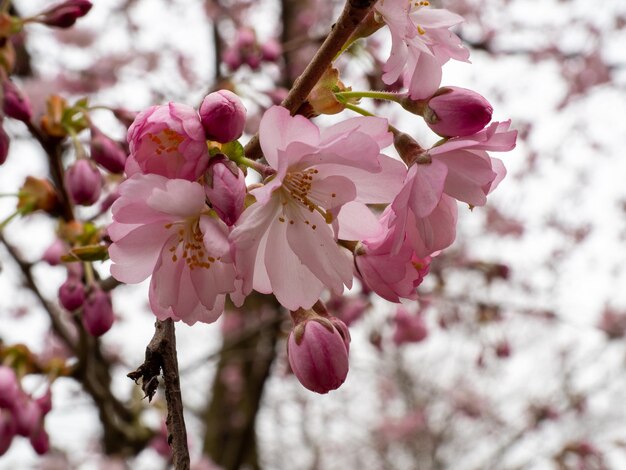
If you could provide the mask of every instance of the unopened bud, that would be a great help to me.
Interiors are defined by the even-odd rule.
[[[107,136],[94,126],[91,126],[91,139],[90,144],[91,152],[91,156],[94,161],[107,170],[112,173],[123,173],[125,166],[127,154],[123,147],[112,139]]]
[[[9,367],[0,365],[0,408],[11,408],[17,400],[19,388],[15,371]]]
[[[227,225],[232,226],[240,216],[244,209],[244,201],[246,194],[246,188],[245,177],[243,173],[234,162],[223,156],[219,155],[210,159],[209,166],[205,178],[206,183],[205,190],[207,196],[213,208],[219,216]]]
[[[471,90],[458,87],[442,87],[428,100],[423,108],[422,116],[429,127],[436,133],[444,137],[452,137],[472,135],[483,129],[491,120],[493,109],[489,102],[479,94]]]
[[[402,307],[398,307],[394,320],[395,324],[395,329],[393,337],[393,342],[398,346],[407,343],[423,341],[428,335],[428,331],[422,315],[418,314],[410,314],[407,310]]]
[[[16,426],[13,417],[12,413],[6,410],[0,408],[0,456],[4,455],[11,445],[14,437],[16,433]]]
[[[61,257],[67,253],[67,248],[64,242],[57,238],[45,251],[42,256],[42,261],[44,261],[52,266],[55,266],[61,263]]]
[[[42,13],[40,22],[48,26],[62,28],[68,28],[74,25],[77,19],[86,15],[92,7],[91,1],[87,0],[68,0],[57,5]]]
[[[81,307],[85,300],[85,287],[81,281],[73,276],[71,276],[60,286],[58,294],[60,304],[69,311],[75,310]]]
[[[99,288],[95,287],[88,297],[84,305],[82,316],[82,321],[86,331],[91,335],[97,337],[102,335],[110,329],[114,321],[114,315],[110,295]]]
[[[200,107],[199,113],[206,136],[210,140],[225,143],[233,141],[241,137],[245,124],[247,111],[240,99],[237,95],[228,90],[221,90],[208,94],[204,99]]]
[[[100,196],[103,181],[101,173],[92,163],[85,159],[79,159],[70,167],[66,174],[66,187],[72,199],[76,204],[88,206],[94,204]]]
[[[24,94],[21,91],[12,81],[7,79],[3,83],[3,88],[4,98],[3,109],[5,114],[10,117],[25,122],[29,122],[32,117],[32,108],[28,97]]]
[[[231,71],[236,71],[242,64],[242,58],[239,50],[233,47],[230,47],[225,50],[222,55],[222,60]]]
[[[248,28],[242,28],[238,30],[235,45],[236,47],[241,49],[246,48],[250,48],[256,44],[256,35],[254,31]]]
[[[261,56],[264,61],[275,62],[281,56],[282,52],[282,47],[280,43],[274,39],[270,39],[261,45]]]
[[[16,423],[16,433],[27,438],[32,433],[40,426],[42,419],[42,414],[40,409],[36,402],[26,395],[13,407],[14,416]]]
[[[47,453],[50,448],[49,437],[42,423],[41,425],[31,433],[30,437],[30,441],[31,445],[35,451],[38,455],[43,455]]]
[[[336,389],[345,381],[349,369],[348,352],[345,338],[331,321],[314,313],[300,310],[291,315],[297,323],[290,334],[287,347],[289,363],[294,373],[303,386],[312,391],[323,394]]]
[[[132,125],[136,118],[139,113],[137,112],[130,111],[124,108],[113,108],[112,111],[114,115],[122,124],[128,128]]]

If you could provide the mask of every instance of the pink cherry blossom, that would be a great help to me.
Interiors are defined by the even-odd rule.
[[[507,151],[514,148],[518,131],[509,131],[510,121],[500,123],[495,122],[483,130],[470,136],[453,138],[427,151],[424,155],[431,162],[414,164],[409,169],[402,188],[391,205],[394,216],[388,219],[388,227],[394,231],[395,240],[392,252],[397,253],[406,239],[410,242],[418,257],[423,257],[449,246],[454,240],[457,213],[455,199],[473,206],[483,206],[489,193],[493,191],[506,174],[504,166],[500,160],[490,157],[486,151]]]
[[[450,59],[468,61],[469,51],[464,48],[459,38],[448,29],[464,21],[462,17],[443,9],[434,9],[429,7],[429,2],[415,2],[407,0],[380,0],[375,8],[389,27],[392,38],[392,47],[390,56],[383,69],[384,73],[382,79],[387,84],[392,84],[402,77],[412,99],[424,99],[432,96],[439,87],[442,75],[442,66]]]
[[[180,179],[170,179],[157,175],[135,175],[119,186],[120,197],[112,206],[113,222],[107,230],[113,242],[108,250],[112,260],[111,273],[117,279],[126,283],[138,283],[152,274],[150,289],[150,306],[159,319],[171,318],[192,324],[198,321],[209,323],[215,321],[223,310],[225,294],[235,292],[235,268],[231,261],[228,228],[205,204],[204,188],[199,184]]]
[[[277,172],[264,186],[251,191],[257,201],[244,211],[231,234],[231,239],[236,248],[236,263],[243,280],[243,292],[247,294],[253,289],[263,293],[273,293],[282,305],[291,310],[311,307],[318,299],[325,286],[339,296],[345,287],[352,284],[352,259],[350,253],[337,245],[337,238],[356,240],[367,234],[376,234],[382,228],[364,203],[389,202],[400,188],[405,169],[402,163],[380,154],[381,148],[389,145],[392,139],[386,120],[375,118],[354,118],[322,130],[302,116],[291,117],[286,109],[275,106],[266,111],[260,124],[260,142],[266,160]]]
[[[198,114],[193,108],[187,105],[176,103],[160,106],[153,106],[139,113],[128,131],[128,141],[130,148],[130,155],[126,162],[125,172],[130,176],[136,173],[152,173],[171,178],[180,178],[194,181],[199,178],[206,169],[209,157],[204,130]]]
[[[429,269],[430,257],[418,258],[410,244],[406,239],[398,251],[393,254],[393,238],[388,232],[372,239],[364,240],[354,259],[360,276],[365,285],[383,298],[392,302],[399,302],[401,298],[414,300],[418,298],[416,288],[421,284]],[[387,220],[392,213],[387,209],[383,215],[383,220]]]

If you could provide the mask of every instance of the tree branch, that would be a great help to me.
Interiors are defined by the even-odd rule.
[[[300,107],[306,100],[310,92],[333,61],[339,51],[369,12],[375,3],[375,0],[348,0],[337,22],[333,25],[332,30],[302,74],[295,80],[294,85],[281,105],[289,110],[292,115],[296,113]],[[258,133],[245,145],[245,153],[247,157],[254,159],[260,158],[261,152]]]
[[[155,334],[146,348],[145,361],[137,370],[127,375],[136,382],[141,379],[142,383],[142,388],[150,401],[158,388],[158,377],[162,369],[168,413],[166,423],[168,431],[168,442],[172,448],[174,465],[176,470],[189,470],[190,462],[180,386],[176,347],[175,328],[172,319],[163,321],[157,320],[155,324]]]

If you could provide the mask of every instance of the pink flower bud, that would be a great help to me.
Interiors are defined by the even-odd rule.
[[[447,137],[465,136],[474,134],[481,130],[490,122],[493,110],[491,105],[484,97],[473,91],[458,87],[442,87],[428,101],[423,112],[423,116],[427,124],[433,131],[442,136]]]
[[[246,119],[246,109],[237,95],[227,90],[219,90],[219,91],[211,93],[205,97],[200,107],[200,115],[203,127],[207,138],[221,143],[225,143],[236,140],[242,135]]]
[[[198,113],[192,107],[177,103],[171,103],[163,106],[153,106],[141,112],[128,130],[128,141],[130,148],[130,155],[127,160],[126,171],[129,176],[136,173],[151,173],[171,178],[177,178],[195,181],[204,173],[208,164],[209,155],[204,131]]]
[[[75,310],[81,307],[85,300],[85,289],[83,283],[78,279],[70,275],[67,280],[60,286],[58,293],[59,301],[62,306],[69,311]]]
[[[50,445],[49,441],[49,437],[42,423],[41,425],[31,433],[30,437],[30,441],[31,445],[35,451],[39,455],[44,455],[49,451]]]
[[[12,368],[5,366],[0,366],[0,408],[12,408],[18,398],[19,392],[19,388],[15,372]]]
[[[109,294],[96,287],[89,295],[84,305],[82,319],[83,325],[88,333],[95,337],[101,336],[110,329],[114,321],[114,315],[111,300]]]
[[[30,102],[27,96],[21,92],[21,91],[12,81],[7,79],[3,83],[4,101],[3,105],[4,113],[11,118],[26,122],[30,121],[32,117],[32,110]]]
[[[122,146],[107,136],[94,126],[91,126],[91,140],[90,144],[91,152],[91,156],[94,161],[107,170],[112,173],[123,173],[127,156],[126,152]]]
[[[237,220],[244,209],[244,199],[246,195],[246,191],[245,176],[235,163],[223,156],[217,156],[211,158],[205,179],[206,183],[205,188],[205,192],[213,208],[219,216],[227,225],[232,226]]]
[[[22,436],[27,437],[31,435],[41,424],[42,420],[42,413],[37,403],[28,396],[24,395],[23,400],[18,400],[17,404],[13,407],[14,417],[16,424],[16,433]]]
[[[44,261],[52,266],[55,266],[61,263],[61,257],[68,252],[67,247],[64,242],[57,238],[45,251],[42,256],[42,261]]]
[[[115,117],[124,125],[128,128],[130,127],[138,115],[139,113],[132,111],[130,111],[124,108],[113,108],[112,111]]]
[[[41,23],[54,27],[63,28],[68,28],[75,24],[77,19],[86,15],[92,7],[92,3],[87,0],[68,0],[55,6],[54,6],[42,14]]]
[[[222,55],[222,60],[231,71],[236,71],[242,64],[242,58],[240,53],[238,49],[234,48],[227,48]]]
[[[46,415],[51,411],[52,407],[52,401],[51,390],[49,387],[44,394],[40,397],[35,400],[35,401],[41,412],[42,416]]]
[[[66,174],[66,187],[72,199],[76,204],[88,206],[94,204],[100,196],[103,180],[100,172],[90,161],[83,159],[79,159],[69,168]]]
[[[294,373],[303,386],[312,391],[323,394],[336,389],[345,381],[349,369],[348,350],[345,343],[350,339],[345,338],[329,320],[322,317],[309,315],[307,318],[297,324],[290,334],[287,347],[289,363]]]
[[[0,409],[0,456],[4,455],[11,445],[14,437],[16,433],[16,425],[12,415],[8,410]]]
[[[2,124],[2,120],[0,120],[0,165],[2,165],[6,160],[9,152],[10,140],[9,136],[5,131]]]
[[[261,56],[264,61],[273,62],[277,60],[281,56],[282,52],[282,47],[280,43],[274,39],[270,39],[261,45]]]
[[[251,54],[247,54],[245,58],[245,62],[252,70],[256,70],[260,67],[261,63],[261,56],[255,53]]]
[[[256,41],[256,35],[254,31],[248,28],[241,28],[237,33],[237,38],[235,43],[235,47],[241,49],[245,48],[249,48],[255,45]]]
[[[393,342],[398,346],[406,343],[423,341],[428,335],[428,330],[421,314],[410,314],[404,307],[398,307],[394,320],[395,324],[395,329],[393,337]]]

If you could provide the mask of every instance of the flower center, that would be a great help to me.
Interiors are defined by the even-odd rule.
[[[179,256],[186,263],[190,270],[197,268],[209,269],[213,263],[220,260],[220,257],[216,258],[210,256],[206,251],[203,239],[203,234],[200,229],[197,218],[193,219],[174,223],[169,223],[165,225],[166,230],[173,228],[177,230],[177,238],[173,243],[169,250],[172,255],[171,260],[175,263],[179,261]]]
[[[167,128],[156,134],[148,133],[147,136],[156,146],[155,152],[158,155],[175,152],[178,150],[178,146],[184,141],[184,137],[171,129]]]
[[[310,196],[314,191],[312,184],[314,179],[314,175],[318,174],[318,169],[310,168],[303,171],[287,173],[283,181],[283,188],[288,195],[296,202],[305,207],[312,213],[316,211],[321,214],[327,224],[331,224],[334,218],[333,214],[327,211],[311,200]],[[304,223],[314,230],[318,227],[307,219],[304,219]],[[286,222],[284,215],[278,218],[280,222]],[[293,225],[296,221],[290,219],[289,224]],[[330,198],[335,198],[336,194],[332,193]],[[283,205],[287,205],[287,200],[284,200]]]

